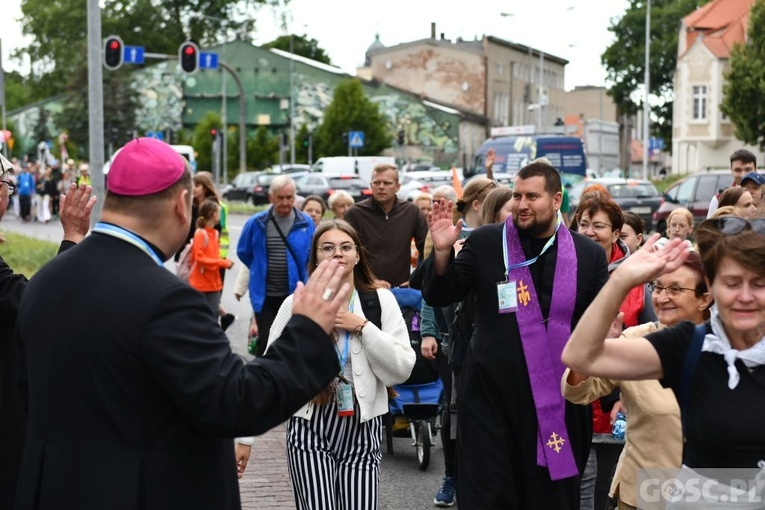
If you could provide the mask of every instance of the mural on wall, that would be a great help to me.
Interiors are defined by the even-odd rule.
[[[452,164],[457,157],[459,148],[457,115],[427,108],[420,102],[408,101],[405,96],[394,93],[375,95],[367,89],[371,101],[378,104],[381,113],[388,121],[389,130],[394,134],[403,129],[405,136],[404,146],[418,149],[415,153],[422,157],[432,159],[434,163]],[[309,130],[315,129],[322,121],[324,112],[333,99],[333,87],[323,82],[312,82],[299,75],[299,85],[296,92],[294,121],[297,131],[305,124]]]
[[[182,120],[185,104],[183,97],[183,80],[195,80],[195,78],[185,76],[174,63],[170,67],[165,63],[147,67],[138,72],[134,72],[133,88],[140,93],[139,105],[136,112],[136,126],[139,132],[155,131],[178,130],[182,128]]]
[[[16,154],[36,154],[38,145],[41,140],[36,140],[37,136],[36,132],[42,115],[44,116],[45,124],[47,131],[47,137],[46,141],[52,142],[52,137],[59,132],[53,120],[56,114],[61,112],[63,99],[59,98],[45,102],[30,107],[26,107],[15,113],[11,112],[8,117],[14,124],[15,128],[13,134],[15,146],[13,152]]]

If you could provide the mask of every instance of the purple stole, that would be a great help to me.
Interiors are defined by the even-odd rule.
[[[517,267],[527,260],[511,215],[505,222],[505,230],[508,258],[508,280],[516,281],[517,295],[517,308],[516,317],[527,366],[538,422],[537,464],[548,468],[551,480],[558,480],[579,475],[565,421],[566,404],[561,392],[561,379],[565,368],[561,362],[562,351],[571,334],[571,321],[575,305],[577,276],[577,259],[572,235],[564,225],[557,229],[557,254],[549,319],[544,321],[528,265]]]

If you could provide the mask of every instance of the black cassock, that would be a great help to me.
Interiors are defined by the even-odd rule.
[[[206,509],[239,510],[240,506],[233,437],[260,434],[287,419],[335,377],[340,367],[330,337],[307,317],[294,316],[267,355],[246,364],[234,353],[203,296],[160,265],[136,245],[96,231],[76,247],[50,261],[27,285],[18,315],[18,330],[28,385],[29,419],[18,493],[18,509]]]
[[[539,509],[562,510],[579,508],[580,476],[552,482],[546,467],[537,466],[537,418],[523,349],[514,313],[498,314],[497,283],[505,280],[502,243],[502,224],[483,226],[470,234],[457,258],[451,263],[444,275],[436,276],[430,258],[418,270],[424,272],[423,297],[432,306],[444,306],[463,299],[471,289],[475,291],[475,327],[463,367],[457,402],[457,495],[461,509]],[[604,249],[589,239],[572,231],[577,258],[577,295],[572,321],[572,329],[608,278],[607,265]],[[566,403],[566,424],[580,474],[584,469],[591,440],[592,428],[590,407]],[[550,307],[557,248],[556,242],[530,268],[543,316],[547,317]],[[540,253],[547,239],[531,239],[519,232],[527,261]]]

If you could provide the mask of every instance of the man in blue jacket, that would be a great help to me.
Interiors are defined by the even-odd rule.
[[[268,196],[272,207],[251,217],[244,226],[237,248],[238,258],[250,269],[249,293],[257,325],[258,342],[256,355],[260,356],[264,353],[272,323],[284,299],[294,291],[298,281],[307,282],[307,268],[311,242],[315,229],[313,221],[306,215],[294,207],[295,197],[295,184],[292,178],[286,175],[280,175],[272,180]]]

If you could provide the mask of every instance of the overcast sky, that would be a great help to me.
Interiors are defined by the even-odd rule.
[[[600,54],[614,41],[608,29],[611,19],[621,16],[628,5],[628,0],[526,0],[522,1],[472,0],[464,2],[438,0],[291,0],[292,31],[316,39],[335,65],[352,74],[363,61],[365,52],[378,32],[382,42],[387,46],[429,37],[431,22],[435,22],[437,34],[443,33],[447,39],[472,39],[487,34],[540,49],[544,52],[567,59],[565,87],[569,90],[580,85],[602,85],[606,75],[600,63]],[[3,7],[0,19],[3,69],[27,71],[29,64],[10,60],[9,55],[15,49],[25,45],[19,22],[21,0],[2,0]],[[272,12],[264,9],[257,22],[256,44],[265,43],[284,33]],[[125,40],[126,44],[141,44],[137,41]]]

